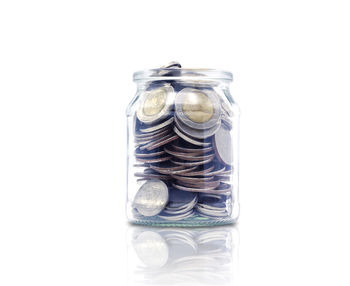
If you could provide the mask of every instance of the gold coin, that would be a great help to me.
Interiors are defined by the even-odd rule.
[[[159,89],[152,90],[148,95],[144,103],[143,108],[143,113],[147,116],[152,116],[159,113],[164,107],[166,102],[167,95],[167,91],[163,88],[159,88]]]
[[[183,110],[186,116],[193,121],[197,123],[204,123],[208,121],[212,118],[214,112],[214,108],[212,103],[208,96],[199,90],[195,91],[194,90],[185,94],[187,95],[184,97],[183,106]]]

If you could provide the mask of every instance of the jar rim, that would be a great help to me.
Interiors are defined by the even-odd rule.
[[[159,68],[155,69],[151,69],[138,71],[133,74],[133,81],[135,82],[139,81],[158,80],[180,79],[185,80],[214,80],[227,81],[232,82],[233,78],[232,73],[227,71],[214,69],[198,68],[194,69],[182,68],[181,69],[177,68]]]

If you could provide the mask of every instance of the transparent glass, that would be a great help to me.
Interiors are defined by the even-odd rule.
[[[238,178],[239,150],[239,108],[231,96],[228,85],[232,82],[232,74],[228,72],[204,69],[194,69],[164,68],[143,71],[134,73],[134,81],[137,85],[137,92],[127,109],[128,136],[127,151],[127,216],[129,221],[136,224],[163,226],[206,226],[232,224],[239,218]]]

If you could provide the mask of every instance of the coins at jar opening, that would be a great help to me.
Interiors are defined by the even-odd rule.
[[[201,130],[210,128],[216,125],[220,119],[221,109],[220,102],[217,95],[212,91],[204,90],[200,90],[192,88],[184,88],[176,95],[175,102],[175,109],[177,118],[185,124],[191,128],[196,129],[201,129]]]
[[[179,62],[173,61],[165,65],[160,67],[160,69],[158,73],[159,76],[171,76],[180,75],[181,70],[181,65]]]
[[[166,184],[160,180],[147,180],[141,187],[138,191],[134,199],[133,204],[139,213],[145,216],[153,216],[159,214],[163,210],[167,203],[169,197],[168,188]]]
[[[225,125],[221,125],[220,129],[217,132],[213,137],[213,143],[215,151],[216,154],[218,159],[224,164],[231,165],[233,164],[232,141],[231,135],[229,130]]]
[[[153,124],[169,116],[171,111],[172,105],[174,102],[174,89],[168,84],[163,84],[165,85],[147,91],[142,95],[142,99],[139,107],[137,111],[137,118],[142,122],[148,124]]]

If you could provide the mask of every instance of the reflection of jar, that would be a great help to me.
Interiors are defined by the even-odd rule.
[[[231,285],[235,280],[237,273],[239,238],[239,232],[235,227],[227,226],[222,226],[217,228],[163,228],[131,227],[128,232],[127,242],[128,264],[128,281],[130,285]]]
[[[128,187],[127,214],[129,220],[134,223],[152,225],[173,225],[192,226],[228,224],[236,221],[239,213],[238,190],[238,130],[239,110],[229,93],[229,85],[232,80],[232,73],[206,69],[181,69],[179,65],[170,68],[153,69],[134,73],[134,80],[137,85],[137,93],[127,108],[128,130],[128,172],[127,183]]]

